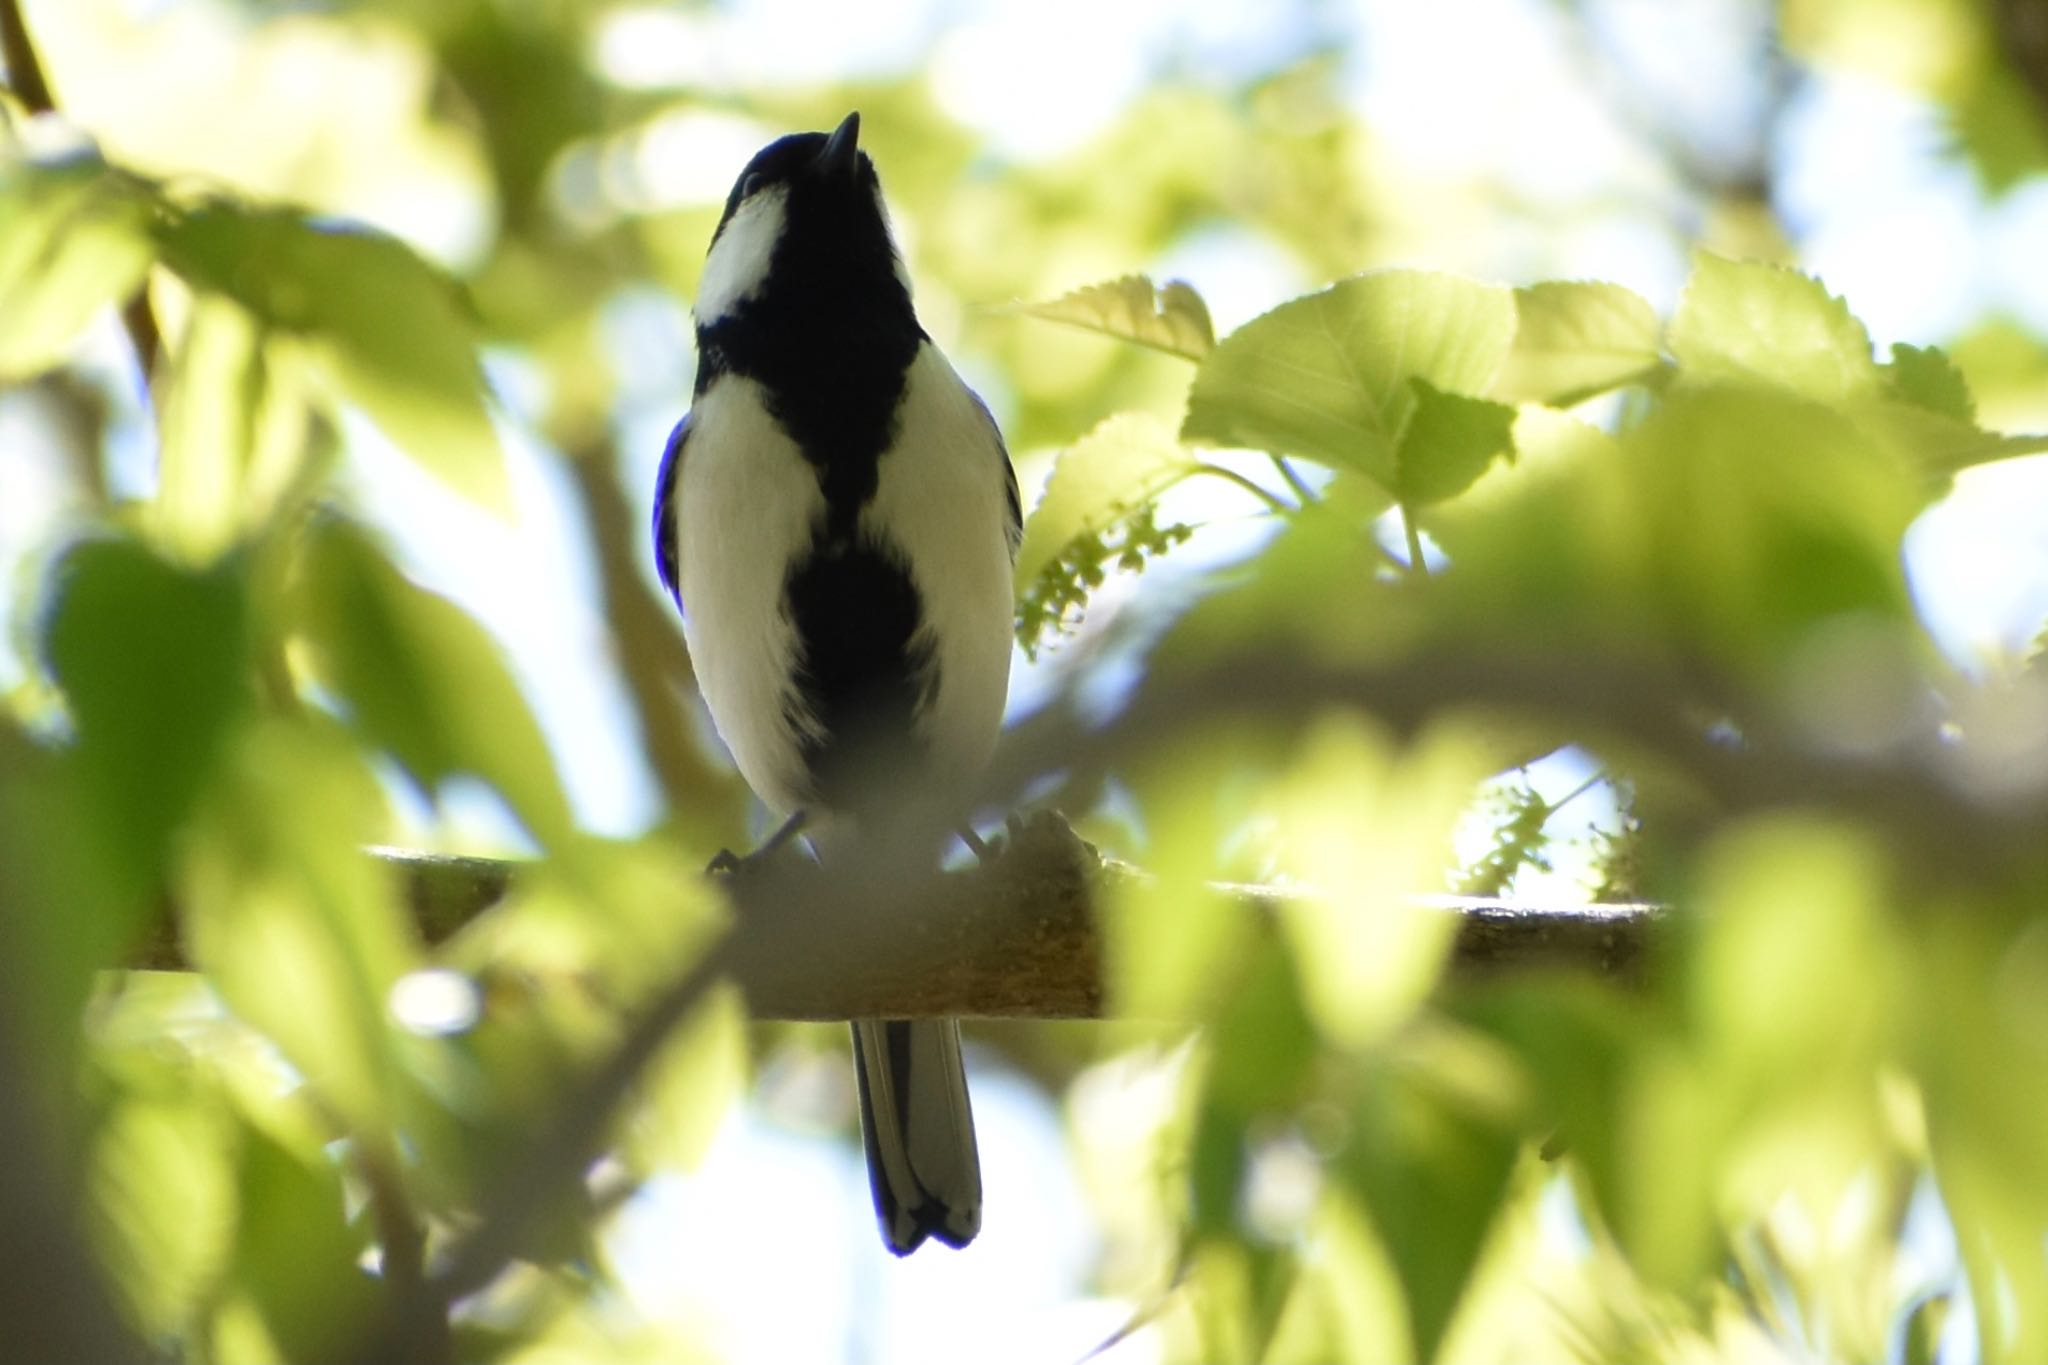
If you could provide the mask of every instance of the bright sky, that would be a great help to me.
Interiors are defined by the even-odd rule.
[[[799,0],[737,0],[718,7],[620,9],[599,39],[599,60],[622,82],[755,90],[930,68],[939,100],[1005,155],[1028,160],[1080,143],[1167,65],[1198,78],[1247,75],[1335,39],[1349,44],[1344,88],[1378,135],[1428,182],[1493,172],[1523,198],[1525,218],[1482,242],[1418,240],[1414,260],[1497,278],[1585,277],[1618,280],[1669,312],[1688,266],[1672,227],[1674,190],[1562,47],[1554,9],[1540,0],[1272,5],[1209,0],[892,1],[846,6]],[[1101,1252],[1053,1109],[1034,1088],[970,1050],[989,1201],[984,1233],[971,1252],[891,1260],[874,1235],[859,1153],[836,1139],[777,1123],[753,1105],[736,1111],[697,1175],[660,1181],[623,1216],[616,1241],[631,1303],[654,1317],[682,1314],[737,1360],[954,1361],[968,1341],[977,1360],[1077,1360],[1132,1310],[1085,1296],[1090,1262]],[[1811,85],[1776,150],[1785,175],[1782,211],[1806,262],[1871,325],[1877,343],[1942,341],[1995,301],[2047,332],[2048,184],[1988,206],[1964,169],[1945,163],[1931,112],[1898,93],[1843,76]],[[592,828],[629,835],[649,823],[655,804],[606,655],[592,567],[555,466],[506,423],[518,516],[502,524],[444,492],[365,429],[351,430],[362,503],[396,535],[409,569],[483,618],[505,644],[553,743],[576,807]],[[1959,661],[2020,642],[2048,611],[2048,461],[2034,460],[1970,474],[1909,540],[1910,569],[1936,634]],[[1689,127],[1741,129],[1755,112],[1724,107],[1753,54],[1728,18],[1749,8],[1726,0],[1625,0],[1607,5],[1610,42],[1652,63],[1656,100]],[[687,404],[690,357],[686,301],[643,295],[616,302],[609,322],[627,378],[628,479],[645,510],[666,430]],[[1186,276],[1208,297],[1221,331],[1314,284],[1275,249],[1219,228],[1127,269]],[[667,120],[639,142],[634,179],[674,203],[722,198],[738,165],[777,129],[695,112]],[[36,482],[50,467],[24,401],[0,401],[0,576],[11,581],[63,488]],[[390,222],[442,254],[460,256],[477,229],[458,206],[425,219]],[[455,793],[448,803],[458,825],[492,841],[505,831],[489,797]],[[132,419],[120,435],[122,482],[147,486],[148,438]],[[504,358],[492,370],[515,415],[531,380]],[[1156,1359],[1157,1344],[1141,1333],[1103,1358],[1112,1363]],[[1538,776],[1553,798],[1584,776],[1568,761]],[[2011,418],[2048,426],[2048,408]],[[110,330],[104,364],[122,363]],[[16,680],[0,651],[0,686]]]

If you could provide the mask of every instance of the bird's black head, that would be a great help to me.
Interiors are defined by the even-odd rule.
[[[860,116],[853,112],[832,133],[812,132],[784,136],[757,152],[737,179],[710,247],[695,309],[700,328],[716,325],[744,311],[773,314],[800,311],[809,322],[824,323],[837,316],[911,315],[907,282],[892,241],[877,174],[868,155],[858,147]]]

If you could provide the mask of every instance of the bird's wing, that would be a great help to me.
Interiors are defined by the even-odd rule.
[[[994,440],[1005,483],[1007,517],[1005,527],[1010,555],[1013,563],[1021,542],[1022,522],[1020,494],[1013,466],[1007,454],[1006,446],[999,426],[985,401],[970,389],[969,393],[988,425]]]
[[[680,475],[685,444],[691,425],[691,416],[686,413],[669,437],[659,471],[653,511],[653,533],[657,570],[661,580],[681,608],[675,530],[670,515],[671,499]]]

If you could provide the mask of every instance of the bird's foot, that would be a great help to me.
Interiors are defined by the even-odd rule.
[[[768,864],[783,847],[803,829],[808,813],[799,810],[788,818],[762,845],[747,855],[736,855],[729,849],[722,849],[711,859],[706,868],[707,874],[732,876],[759,869]]]

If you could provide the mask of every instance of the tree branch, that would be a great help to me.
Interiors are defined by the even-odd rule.
[[[737,914],[724,965],[747,993],[753,1014],[767,1019],[834,1020],[860,1017],[1093,1018],[1106,1013],[1100,914],[1120,883],[1144,875],[1128,865],[1103,859],[1054,814],[1019,823],[994,863],[940,876],[920,904],[892,916],[885,933],[869,920],[859,932],[820,932],[854,920],[829,885],[805,885],[807,869],[791,868],[792,879],[738,879],[733,886]],[[1654,906],[1548,907],[1441,896],[1430,901],[1461,920],[1450,972],[1467,980],[1520,969],[1567,966],[1627,982],[1640,977],[1659,919]],[[519,875],[515,863],[380,850],[375,853],[399,874],[422,940],[437,945],[501,902]],[[189,970],[174,929],[174,911],[128,965],[149,970]],[[1232,887],[1246,913],[1269,922],[1293,893],[1265,886]]]

